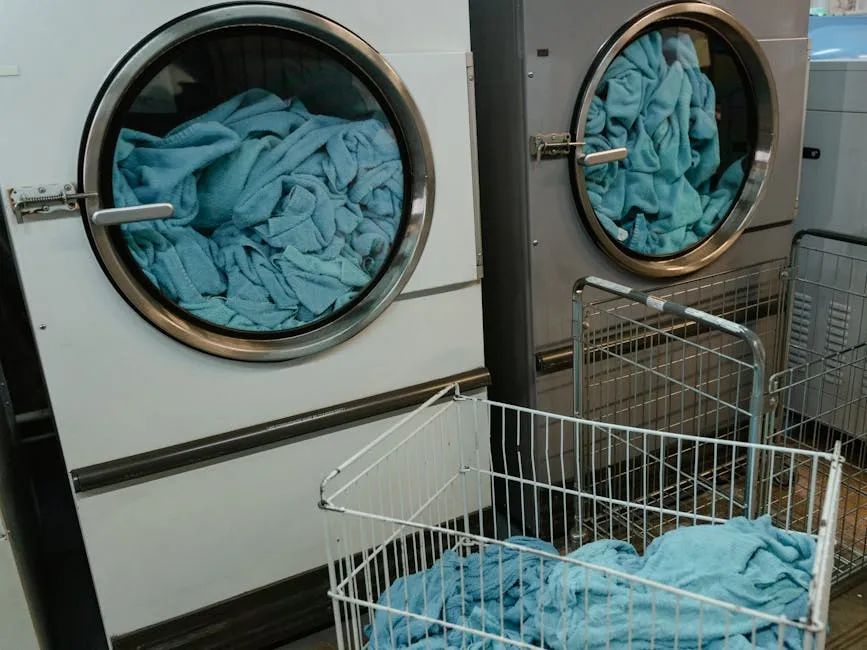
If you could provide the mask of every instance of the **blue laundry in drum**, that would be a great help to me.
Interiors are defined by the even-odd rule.
[[[513,537],[507,542],[527,549],[527,553],[492,545],[464,558],[449,550],[429,570],[397,579],[379,598],[378,605],[551,649],[624,647],[630,638],[634,650],[700,647],[711,650],[779,647],[779,626],[717,608],[671,593],[529,552],[557,555],[555,547],[535,538]],[[816,544],[810,536],[775,529],[768,516],[755,520],[738,518],[717,526],[704,525],[680,528],[653,540],[642,557],[626,541],[604,540],[584,545],[569,555],[571,559],[775,616],[798,620],[806,615]],[[369,649],[403,648],[472,649],[515,647],[495,644],[483,638],[392,612],[376,611],[372,624],[365,629]],[[784,639],[784,649],[802,649],[803,637],[791,630]]]
[[[610,64],[591,103],[585,130],[585,149],[588,153],[618,147],[628,147],[629,154],[624,161],[588,168],[585,175],[587,192],[600,223],[613,238],[632,251],[653,256],[674,255],[698,242],[714,229],[730,210],[744,179],[744,160],[740,159],[728,166],[717,182],[712,182],[721,165],[719,135],[716,118],[716,94],[712,81],[702,72],[692,39],[685,34],[665,38],[657,31],[635,39]]]
[[[253,331],[289,330],[318,320],[351,302],[373,279],[385,263],[398,232],[403,212],[403,168],[399,147],[388,125],[374,118],[350,120],[332,116],[311,114],[298,99],[284,100],[262,89],[245,92],[160,137],[128,129],[121,130],[115,153],[113,184],[115,204],[120,207],[159,202],[170,202],[176,209],[172,219],[125,224],[121,229],[132,256],[146,277],[168,298],[191,313],[220,326]]]

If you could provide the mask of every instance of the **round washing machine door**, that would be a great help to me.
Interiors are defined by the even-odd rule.
[[[773,159],[777,114],[775,89],[769,66],[758,42],[729,13],[705,3],[676,3],[653,8],[624,27],[600,51],[576,103],[571,131],[577,146],[572,150],[570,164],[575,201],[584,223],[596,242],[619,264],[638,275],[668,277],[689,274],[711,263],[730,247],[748,225],[759,200]]]
[[[353,33],[323,16],[288,6],[259,3],[218,6],[181,17],[138,44],[115,69],[96,100],[85,132],[80,168],[82,188],[97,195],[85,201],[84,222],[97,257],[118,291],[144,318],[175,339],[207,353],[238,360],[279,361],[317,353],[349,338],[374,321],[400,292],[418,262],[430,227],[434,193],[434,176],[431,149],[422,119],[406,87],[379,53]]]

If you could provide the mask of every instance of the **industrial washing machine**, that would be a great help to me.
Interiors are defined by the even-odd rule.
[[[796,228],[822,228],[860,237],[867,237],[867,203],[863,189],[863,169],[867,156],[867,83],[867,16],[844,16],[810,17],[811,46],[810,83],[805,124],[803,175],[800,197],[800,208]]]
[[[485,387],[481,310],[481,255],[476,203],[472,57],[467,0],[432,3],[378,0],[372,5],[329,1],[208,3],[201,0],[68,4],[43,0],[6,11],[0,33],[0,119],[9,127],[0,159],[4,212],[76,503],[106,632],[115,647],[147,647],[175,637],[212,647],[276,643],[329,622],[326,562],[314,494],[336,456],[366,444],[384,424],[454,381],[471,391]]]
[[[851,296],[840,290],[814,294],[807,285],[797,287],[790,298],[796,325],[791,328],[792,345],[821,356],[831,356],[849,348],[860,349],[867,338],[867,302],[864,298],[863,258],[867,239],[867,197],[864,190],[864,170],[867,160],[867,16],[861,15],[810,17],[811,58],[810,65],[810,83],[805,123],[804,154],[799,212],[795,224],[797,230],[820,229],[834,232],[841,237],[833,239],[808,239],[800,260],[800,273],[812,275],[815,286],[836,287],[846,283],[852,286]],[[842,420],[834,408],[817,406],[831,390],[831,385],[803,396],[801,407],[822,412],[822,422],[835,430],[860,437],[863,418]],[[859,404],[867,392],[867,374],[860,358],[831,379],[837,382],[836,391],[852,391],[848,398],[853,404]],[[865,459],[861,458],[853,461],[863,466]]]
[[[492,373],[492,397],[557,413],[573,412],[570,291],[578,278],[594,275],[635,288],[652,288],[707,278],[710,286],[717,275],[786,256],[797,206],[808,67],[808,3],[783,0],[758,4],[746,1],[653,3],[645,0],[599,4],[588,2],[471,0],[472,42],[476,64],[481,212],[485,261],[484,302],[487,364]],[[527,461],[544,468],[550,454],[529,448],[534,435],[523,435]],[[716,310],[728,298],[713,294],[705,309]],[[733,287],[738,301],[744,287]]]

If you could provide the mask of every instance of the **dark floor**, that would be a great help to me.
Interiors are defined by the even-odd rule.
[[[318,634],[285,646],[278,650],[333,650],[337,648],[334,632],[333,628]]]
[[[867,580],[854,586],[848,591],[834,599],[831,604],[830,625],[832,631],[826,650],[864,650],[867,646]],[[336,650],[336,645],[333,628],[286,646],[278,650]]]
[[[867,579],[849,589],[848,591],[831,601],[830,622],[831,634],[826,650],[853,650],[867,648]]]

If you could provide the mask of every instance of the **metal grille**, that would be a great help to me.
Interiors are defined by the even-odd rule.
[[[847,463],[843,481],[841,508],[837,531],[837,555],[834,578],[835,583],[867,567],[867,423],[864,418],[867,408],[867,241],[822,231],[806,231],[796,235],[785,285],[789,316],[786,326],[786,348],[782,357],[788,361],[788,367],[773,375],[769,382],[769,411],[765,422],[767,442],[804,449],[827,450],[840,440]],[[818,480],[821,484],[828,479],[824,470],[812,477],[805,467],[777,468],[778,472],[794,472],[802,483]]]
[[[737,642],[757,648],[759,629],[771,635],[759,647],[782,647],[794,639],[808,649],[824,646],[841,462],[836,455],[604,424],[466,397],[443,391],[335,469],[322,484],[320,506],[326,513],[331,590],[340,648],[408,648],[410,636],[419,647],[442,647],[442,635],[453,635],[449,646],[545,648],[576,647],[631,647],[632,642],[659,647],[733,647]],[[775,510],[780,528],[813,536],[817,543],[807,618],[795,621],[597,565],[569,556],[577,546],[608,539],[628,541],[640,550],[667,531],[702,524],[720,524],[740,513],[752,479],[741,473],[713,473],[714,465],[751,454],[769,459],[761,467],[775,467],[782,458],[788,467],[808,467],[813,474],[828,471],[825,484],[799,485],[794,474],[776,476],[779,495],[801,490],[815,518]],[[522,568],[535,562],[563,575],[577,570],[594,588],[594,613],[576,600],[551,601],[533,633],[524,624],[508,638],[501,633],[508,601],[532,608],[531,585]],[[548,450],[563,449],[568,438],[576,449],[586,440],[607,452],[579,456],[572,474],[594,479],[579,487],[568,481],[564,453],[550,455],[557,463],[525,465],[517,452],[530,427]],[[578,511],[584,525],[575,539],[559,535],[551,519],[540,519],[524,498],[510,498],[529,489],[564,521]],[[458,607],[449,607],[439,576],[446,558],[452,563]],[[516,521],[520,530],[553,544],[547,551],[516,544],[509,521]],[[661,466],[679,478],[680,496],[673,499],[658,490]],[[726,620],[725,631],[712,638],[703,625],[712,618]],[[768,513],[771,500],[756,503],[755,515]],[[510,512],[495,514],[489,505],[503,501]],[[467,600],[471,588],[488,595],[480,601]],[[517,564],[517,573],[507,585],[503,575]],[[474,561],[476,557],[491,560],[488,570]],[[585,635],[570,636],[566,621]]]

